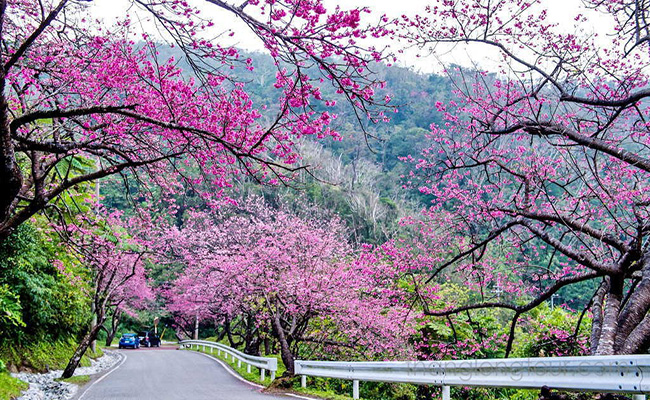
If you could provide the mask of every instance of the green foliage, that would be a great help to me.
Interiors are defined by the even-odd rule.
[[[55,237],[45,235],[29,223],[24,223],[6,240],[0,244],[0,305],[2,313],[0,337],[0,343],[10,342],[15,343],[42,338],[56,339],[78,333],[88,320],[88,300],[84,293],[84,284],[76,281],[71,277],[78,275],[80,268],[72,257],[64,252]],[[54,264],[61,263],[61,272]]]
[[[58,378],[54,380],[75,384],[81,386],[82,386],[89,382],[90,380],[90,376],[88,375],[76,375],[66,379]]]
[[[270,376],[268,372],[265,375],[265,381],[260,380],[261,375],[258,369],[254,367],[251,367],[251,372],[248,374],[246,365],[242,363],[242,367],[238,367],[237,360],[233,361],[230,357],[226,358],[223,352],[220,356],[215,348],[211,354],[209,347],[204,351],[202,347],[199,347],[199,352],[207,354],[222,361],[227,364],[236,372],[245,379],[251,382],[254,382],[268,387],[271,383]],[[279,355],[272,356],[270,355],[267,357],[276,357],[278,360],[278,367],[277,376],[281,376],[286,370],[282,363]],[[196,351],[194,348],[192,351]]]
[[[17,398],[20,395],[21,391],[28,389],[29,384],[18,379],[11,377],[8,372],[0,372],[0,400],[9,400]]]
[[[12,292],[7,284],[0,285],[0,336],[7,334],[15,329],[22,328],[26,326],[22,319],[22,309],[18,295]]]
[[[74,352],[78,344],[75,338],[69,337],[55,341],[43,340],[34,340],[33,342],[17,345],[5,343],[0,346],[0,358],[8,364],[20,369],[25,369],[37,371],[45,371],[49,369],[64,369]],[[95,358],[101,356],[101,350],[98,348],[98,352],[94,354],[87,352],[82,361],[82,366],[90,366],[90,362],[89,358]]]
[[[482,309],[450,316],[449,319],[442,317],[426,317],[421,322],[419,332],[413,339],[414,343],[419,346],[421,352],[435,359],[472,359],[499,358],[505,356],[505,344],[504,337],[507,333],[509,312],[498,309]],[[449,299],[453,299],[455,305],[462,305],[473,302],[476,294],[464,286],[453,283],[445,283],[440,285],[437,294],[440,298],[432,302],[431,309],[442,309],[448,306]]]
[[[348,400],[352,397],[349,395],[340,395],[333,392],[329,392],[325,391],[315,388],[310,387],[302,388],[296,383],[293,388],[297,392],[309,395],[316,396],[319,398],[330,400]]]
[[[551,308],[545,303],[532,310],[527,320],[522,323],[521,331],[518,335],[513,355],[521,357],[540,357],[585,355],[588,350],[588,339],[590,334],[591,318],[585,317],[579,322],[581,326],[577,327],[580,314],[567,311],[560,307]]]
[[[297,392],[314,395],[327,399],[340,400],[350,399],[352,391],[352,385],[351,381],[313,377],[308,377],[308,388],[304,389],[300,387],[300,378],[295,376],[292,380],[293,390]],[[401,384],[377,382],[360,382],[360,394],[363,399],[372,400],[416,400],[416,387],[408,384]],[[219,356],[216,350],[211,353],[209,347],[204,351],[200,346],[198,351],[212,356],[226,363],[236,372],[246,380],[267,386],[271,384],[269,375],[267,372],[265,381],[261,382],[259,370],[253,367],[251,373],[247,373],[247,368],[243,363],[241,367],[237,367],[237,360],[233,361],[230,357],[226,358],[223,354]],[[277,377],[282,376],[286,370],[282,362],[280,355],[267,355],[267,357],[275,357],[278,361],[278,366]],[[213,341],[217,338],[212,337],[203,340]]]

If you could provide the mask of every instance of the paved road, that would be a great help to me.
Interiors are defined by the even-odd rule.
[[[156,400],[262,400],[285,400],[289,398],[261,394],[258,388],[242,382],[233,376],[214,360],[195,352],[170,349],[140,349],[134,350],[119,350],[128,357],[123,364],[89,388],[78,397],[83,400],[115,400],[119,399]]]

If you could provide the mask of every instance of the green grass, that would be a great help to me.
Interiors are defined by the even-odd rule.
[[[345,396],[337,394],[333,392],[319,390],[314,388],[309,388],[309,385],[307,388],[297,387],[299,388],[294,387],[294,391],[303,394],[309,395],[320,398],[330,400],[349,400],[352,398],[349,396]]]
[[[213,353],[210,353],[210,348],[206,348],[205,352],[201,346],[198,351],[212,356],[228,364],[230,368],[236,372],[247,381],[255,383],[268,387],[272,383],[268,371],[264,381],[261,381],[261,376],[258,368],[251,366],[251,373],[247,373],[247,366],[243,363],[239,368],[236,358],[234,362],[230,357],[226,358],[223,352],[219,356],[216,349],[213,349]],[[352,396],[345,396],[337,394],[332,391],[327,391],[309,387],[309,380],[312,378],[308,378],[308,387],[304,388],[300,387],[300,378],[296,376],[293,380],[293,387],[291,391],[298,393],[309,395],[323,399],[332,400],[350,400]],[[264,357],[272,357],[278,359],[278,371],[276,371],[276,377],[282,376],[286,369],[279,355],[267,355]],[[350,381],[350,395],[352,392],[352,384]],[[191,351],[197,351],[194,347]]]
[[[78,345],[74,339],[70,338],[53,342],[45,341],[40,341],[19,346],[5,345],[0,348],[0,359],[4,361],[8,366],[11,365],[19,369],[28,369],[40,372],[51,370],[64,369],[75,350]],[[98,345],[96,353],[91,353],[89,349],[82,359],[81,366],[90,366],[90,358],[97,358],[102,356],[103,352]]]
[[[0,400],[8,400],[17,398],[21,393],[21,391],[25,390],[29,387],[28,383],[22,381],[18,379],[11,377],[8,372],[2,372],[0,375]]]
[[[66,379],[58,378],[54,380],[64,382],[75,384],[79,386],[83,386],[84,385],[90,381],[90,376],[88,375],[77,375]]]
[[[265,380],[261,382],[261,375],[259,369],[251,366],[251,372],[248,374],[246,365],[243,362],[241,367],[238,367],[237,360],[233,361],[230,357],[226,358],[224,354],[218,355],[217,349],[213,349],[213,353],[210,353],[210,348],[206,348],[204,352],[201,346],[198,351],[212,356],[222,361],[227,364],[236,372],[245,379],[251,382],[257,383],[267,387],[271,384],[270,375],[267,371],[265,375]],[[284,366],[279,360],[277,375],[280,376],[285,370]],[[198,350],[192,349],[193,352]]]

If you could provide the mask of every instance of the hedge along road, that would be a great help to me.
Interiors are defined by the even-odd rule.
[[[189,351],[177,351],[173,349],[141,349],[132,350],[120,350],[126,357],[122,364],[93,383],[76,397],[80,400],[112,400],[116,399],[161,400],[204,400],[286,400],[290,397],[262,394],[259,388],[242,381],[234,376],[215,360],[204,355]]]

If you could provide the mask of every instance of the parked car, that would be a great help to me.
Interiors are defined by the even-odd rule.
[[[138,336],[140,340],[140,344],[143,346],[148,347],[160,347],[161,341],[160,337],[152,332],[150,331],[142,331],[138,333]]]
[[[118,346],[120,349],[129,347],[132,348],[136,349],[140,347],[140,340],[138,336],[134,333],[124,333],[120,339]]]

